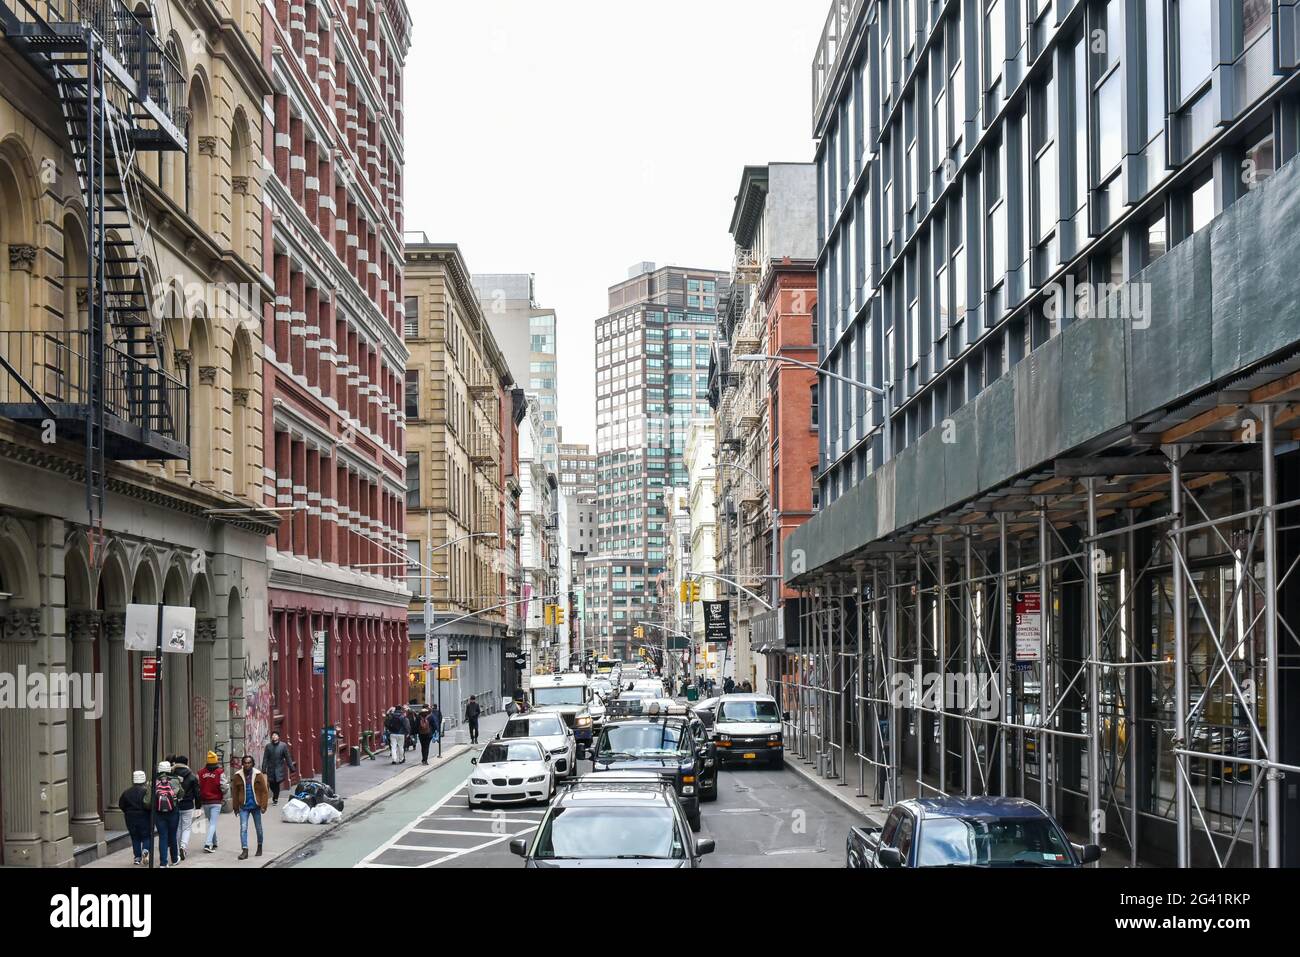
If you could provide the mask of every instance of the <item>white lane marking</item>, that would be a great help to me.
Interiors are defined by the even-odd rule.
[[[367,866],[373,861],[394,845],[417,824],[418,820],[433,814],[443,807],[448,801],[456,795],[459,791],[450,791],[437,802],[417,817],[416,821],[404,828],[367,855],[354,866],[358,867]],[[469,776],[462,782],[461,789],[468,785]]]
[[[496,836],[496,832],[488,831],[455,830],[445,829],[423,828],[415,828],[410,832],[414,833],[455,836],[470,836],[483,837]]]
[[[445,847],[410,845],[394,844],[388,850],[397,851],[409,851],[432,852],[444,854],[457,851],[457,848]],[[401,865],[392,865],[395,866],[403,866]]]
[[[432,822],[447,822],[506,823],[535,824],[539,822],[525,818],[502,817],[498,818],[455,816],[439,816],[428,819]]]
[[[436,860],[416,865],[420,868],[430,868],[450,860],[468,855],[517,837],[521,837],[535,830],[534,826],[513,834],[508,833],[476,847],[469,848]]]

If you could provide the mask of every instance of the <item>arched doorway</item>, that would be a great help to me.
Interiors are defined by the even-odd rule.
[[[103,839],[103,800],[100,737],[106,687],[100,662],[99,636],[104,623],[102,613],[96,610],[90,570],[85,551],[80,547],[83,538],[66,543],[64,564],[66,612],[67,670],[82,686],[83,696],[88,689],[95,696],[93,701],[70,701],[66,713],[69,825],[74,844],[102,843]]]
[[[39,797],[36,739],[36,709],[23,707],[0,709],[0,856],[2,863],[37,866],[41,863],[42,819],[43,807]],[[22,524],[10,518],[0,518],[0,596],[0,652],[0,672],[16,675],[37,670],[39,661],[37,647],[41,622],[36,553]]]
[[[99,723],[100,789],[104,797],[105,827],[111,830],[125,830],[125,823],[116,803],[120,795],[130,784],[132,771],[144,767],[133,762],[133,743],[137,738],[134,720],[136,684],[131,668],[131,656],[124,647],[126,605],[130,596],[129,564],[122,548],[114,541],[105,552],[96,587],[95,608],[101,616],[102,624],[99,635],[97,659],[105,677],[105,712]]]

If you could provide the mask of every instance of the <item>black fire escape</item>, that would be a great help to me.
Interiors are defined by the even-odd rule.
[[[0,23],[7,42],[48,82],[49,93],[59,103],[87,217],[87,273],[85,279],[85,321],[65,317],[64,328],[55,328],[34,309],[14,329],[0,330],[0,415],[84,447],[86,500],[91,527],[102,529],[107,461],[188,459],[188,388],[165,370],[161,300],[149,285],[141,260],[153,251],[149,217],[137,182],[139,154],[185,150],[185,82],[177,64],[163,51],[148,13],[137,14],[121,0],[0,0]]]

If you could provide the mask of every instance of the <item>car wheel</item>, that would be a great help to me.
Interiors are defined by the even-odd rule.
[[[778,752],[769,759],[769,767],[775,770],[782,770],[784,766],[784,756],[783,752]]]
[[[701,791],[701,800],[711,802],[717,800],[718,794],[718,785],[716,772],[707,787],[702,786]]]

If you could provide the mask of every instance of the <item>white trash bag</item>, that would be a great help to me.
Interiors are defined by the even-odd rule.
[[[307,823],[309,815],[312,809],[303,801],[293,798],[288,801],[282,808],[282,820],[287,823]]]
[[[338,822],[342,818],[342,814],[339,810],[328,804],[321,803],[310,809],[308,815],[308,820],[314,824],[330,824]]]

